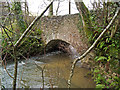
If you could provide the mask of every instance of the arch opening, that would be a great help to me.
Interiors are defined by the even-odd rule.
[[[69,45],[70,45],[70,44],[62,40],[56,39],[54,40],[49,41],[45,48],[46,53],[47,52],[60,51],[66,53],[69,51],[67,50]]]
[[[70,44],[65,41],[59,39],[56,39],[49,41],[45,48],[45,52],[47,53],[51,52],[60,51],[64,53],[68,53],[68,54],[73,56],[75,58],[79,56],[79,54],[75,48]]]

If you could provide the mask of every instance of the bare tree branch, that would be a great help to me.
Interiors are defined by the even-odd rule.
[[[10,74],[6,68],[6,64],[5,66],[4,63],[1,57],[0,55],[1,60],[2,60],[2,64],[4,67],[4,68],[9,76],[13,79],[15,78],[11,75]]]
[[[17,70],[18,62],[16,58],[16,49],[17,47],[21,42],[27,34],[35,24],[44,14],[47,10],[52,4],[54,0],[46,7],[46,8],[41,14],[41,15],[36,17],[33,21],[24,32],[19,39],[15,44],[14,46],[13,53],[15,57],[14,60],[15,58],[15,66],[14,75],[13,86],[13,90],[16,90],[16,84],[17,74]]]
[[[71,84],[71,80],[73,76],[74,72],[74,70],[76,63],[82,59],[94,48],[97,43],[101,38],[104,34],[110,27],[115,20],[117,16],[119,13],[120,7],[118,7],[116,12],[114,16],[110,22],[107,26],[99,36],[91,46],[92,47],[88,47],[90,48],[82,55],[73,61],[72,67],[71,68],[70,75],[68,81],[68,88],[70,88]]]
[[[112,39],[115,34],[118,28],[120,23],[120,19],[118,18],[115,28],[115,30],[114,28],[111,32],[111,37]]]
[[[6,65],[5,67],[3,60],[2,62],[2,66],[3,64],[4,68],[9,76],[13,79],[15,78],[11,75],[10,74],[6,68]]]
[[[9,39],[12,45],[13,46],[14,46],[11,38],[8,34],[7,31],[6,31],[4,26],[1,27],[3,28],[5,33]]]
[[[58,1],[58,5],[56,11],[56,17],[58,15],[58,11],[60,6],[60,1]]]
[[[2,26],[1,24],[2,28],[4,28],[10,32],[16,34],[16,32],[14,32],[7,28],[3,25]]]
[[[52,4],[54,0],[46,7],[46,8],[41,14],[40,16],[36,17],[33,21],[24,32],[19,39],[15,44],[14,47],[16,48],[21,42],[25,36],[31,29],[33,26],[34,24],[35,26],[35,24],[44,14]]]
[[[71,14],[71,0],[69,0],[69,14]]]

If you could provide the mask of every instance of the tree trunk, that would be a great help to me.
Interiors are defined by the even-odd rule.
[[[49,8],[49,16],[53,16],[53,1],[51,5]]]
[[[54,2],[52,1],[41,14],[41,15],[36,17],[28,27],[23,33],[16,43],[15,42],[14,48],[18,48],[17,47],[21,42],[27,34],[35,24],[44,14],[52,4]]]
[[[119,7],[116,11],[116,12],[109,24],[107,26],[98,37],[94,42],[87,50],[86,52],[81,55],[81,56],[77,58],[73,61],[72,66],[71,68],[69,77],[68,82],[68,88],[72,87],[71,86],[71,82],[74,72],[75,67],[77,62],[84,58],[89,52],[90,54],[90,52],[95,46],[98,42],[103,36],[105,33],[110,27],[113,23],[120,12],[120,8]]]
[[[69,14],[71,14],[71,0],[69,0]]]
[[[112,29],[111,33],[111,37],[112,39],[115,34],[120,25],[120,20],[119,18],[116,22],[116,24],[115,29]]]
[[[53,1],[52,1],[41,14],[40,16],[36,17],[26,30],[24,32],[16,43],[15,42],[13,53],[15,57],[14,60],[15,64],[14,71],[14,75],[13,86],[13,90],[16,90],[16,86],[17,76],[17,70],[18,62],[16,58],[16,51],[17,47],[21,42],[25,36],[31,29],[33,26],[34,24],[35,26],[35,24],[43,15],[48,9],[51,5]]]
[[[20,32],[23,32],[26,28],[25,21],[24,23],[23,15],[21,7],[21,2],[14,2],[14,12],[16,16],[16,21],[17,19],[18,26],[20,30]]]
[[[77,8],[79,12],[82,19],[83,25],[83,27],[85,34],[88,38],[92,36],[93,32],[93,30],[91,22],[88,8],[87,8],[83,2],[75,2]]]
[[[15,65],[14,70],[14,75],[13,86],[13,90],[16,90],[16,86],[17,78],[17,70],[18,62],[16,58],[16,50],[13,46],[13,50],[14,60]]]
[[[56,17],[58,15],[58,11],[60,6],[60,1],[58,1],[58,5],[56,11]]]

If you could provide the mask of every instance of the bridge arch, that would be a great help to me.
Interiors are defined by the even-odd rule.
[[[46,44],[45,49],[46,52],[59,51],[63,51],[61,52],[67,53],[76,57],[77,56],[79,56],[79,54],[75,48],[69,43],[60,39],[54,39],[50,41]]]
[[[62,41],[62,43],[64,42],[68,45],[66,46],[70,46],[72,48],[76,49],[78,53],[79,52],[81,54],[85,51],[87,50],[88,46],[87,41],[88,41],[86,37],[85,36],[84,32],[82,29],[79,33],[79,26],[78,28],[80,21],[79,23],[79,19],[80,19],[78,14],[76,14],[74,15],[57,16],[49,17],[45,16],[47,17],[42,17],[39,23],[41,24],[36,28],[40,28],[38,29],[42,30],[42,35],[41,33],[42,41],[43,39],[45,46],[46,44],[46,51],[51,51],[55,49],[58,49],[58,42]]]
[[[51,40],[46,44],[45,49],[46,52],[57,51],[55,50],[59,51],[58,50],[65,52],[67,52],[65,48],[67,48],[70,44],[67,42],[60,39],[55,39]]]

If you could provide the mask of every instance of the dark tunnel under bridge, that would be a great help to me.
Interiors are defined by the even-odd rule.
[[[79,54],[75,48],[67,42],[59,39],[56,39],[49,41],[45,47],[45,52],[48,53],[49,52],[60,51],[64,53],[68,53],[69,55],[78,56],[79,56]]]

